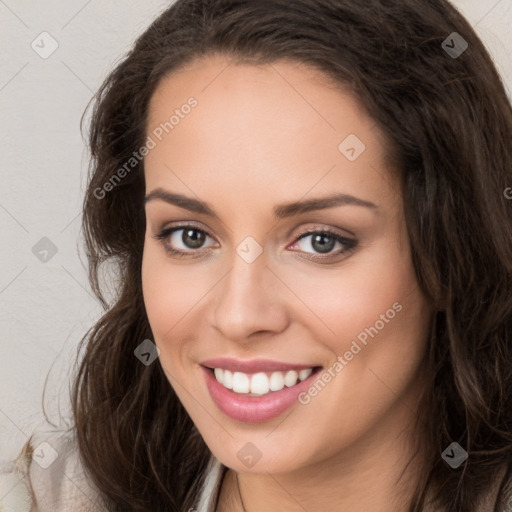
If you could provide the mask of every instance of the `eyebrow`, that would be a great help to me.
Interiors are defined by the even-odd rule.
[[[283,219],[305,213],[334,207],[347,205],[365,207],[374,210],[378,209],[377,205],[370,201],[361,199],[349,194],[337,193],[325,197],[309,199],[308,200],[285,203],[275,207],[273,212],[275,219]],[[165,202],[188,210],[193,212],[218,218],[218,216],[212,208],[205,202],[180,194],[167,191],[161,188],[157,188],[146,195],[144,203],[145,205],[151,201],[156,200],[161,200]]]

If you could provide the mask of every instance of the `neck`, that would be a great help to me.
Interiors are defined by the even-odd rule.
[[[415,443],[421,436],[411,434],[413,427],[398,434],[384,419],[374,430],[329,459],[285,473],[274,474],[264,473],[238,473],[238,488],[236,475],[232,469],[228,470],[222,486],[217,512],[251,512],[263,510],[286,510],[292,512],[302,512],[306,510],[313,512],[364,510],[370,512],[408,512],[411,498],[417,484],[423,459],[421,455],[423,448]],[[403,409],[403,416],[410,416],[410,411],[402,404],[396,404]]]

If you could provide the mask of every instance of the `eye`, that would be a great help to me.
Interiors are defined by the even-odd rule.
[[[207,232],[193,225],[184,225],[164,229],[158,234],[154,236],[155,239],[160,240],[165,250],[169,253],[177,257],[188,256],[192,256],[192,253],[199,252],[198,249],[202,249],[207,239],[213,239]]]
[[[310,255],[305,258],[317,261],[328,259],[349,253],[356,247],[357,241],[343,236],[333,231],[325,229],[310,229],[299,236],[290,247]],[[181,225],[163,229],[153,237],[161,242],[166,252],[175,257],[197,257],[205,253],[200,249],[211,249],[205,246],[207,239],[214,240],[206,231],[194,225]],[[337,246],[338,250],[332,252]]]
[[[357,246],[357,241],[343,236],[328,229],[315,230],[309,230],[298,237],[291,247],[296,248],[303,252],[311,254],[307,259],[320,260],[330,258],[351,252]],[[339,248],[335,252],[331,252],[337,247]]]

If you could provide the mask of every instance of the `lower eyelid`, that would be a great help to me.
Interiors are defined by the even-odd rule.
[[[347,256],[357,249],[358,242],[351,239],[341,239],[341,240],[336,237],[334,237],[337,242],[342,246],[337,249],[334,249],[327,253],[313,252],[302,250],[296,250],[292,252],[301,253],[301,257],[307,259],[318,262],[328,263],[330,259],[333,263],[341,257]]]

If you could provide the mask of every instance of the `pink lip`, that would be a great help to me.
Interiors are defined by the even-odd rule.
[[[299,370],[313,368],[318,365],[291,364],[283,362],[261,359],[246,361],[227,358],[218,358],[207,360],[202,362],[201,365],[210,368],[220,368],[229,370],[233,372],[237,371],[249,374],[261,372],[271,372],[278,371]]]
[[[269,393],[265,395],[252,397],[238,394],[226,388],[217,381],[212,370],[204,366],[201,366],[210,395],[215,404],[229,417],[235,420],[248,423],[257,423],[267,421],[281,415],[294,404],[298,402],[298,396],[310,386],[313,379],[316,378],[318,372],[314,371],[308,378],[289,388],[285,386],[282,390]],[[217,363],[215,367],[227,367]],[[294,369],[299,367],[293,366]],[[268,365],[264,368],[268,369]]]

